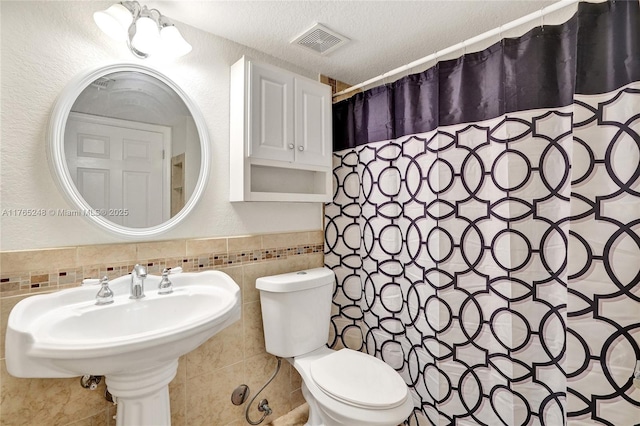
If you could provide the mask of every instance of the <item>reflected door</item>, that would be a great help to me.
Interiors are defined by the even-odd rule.
[[[76,113],[70,113],[65,130],[65,153],[70,174],[82,196],[94,210],[102,210],[110,221],[128,227],[148,227],[158,225],[169,219],[170,211],[168,163],[171,132],[169,127],[140,123]]]

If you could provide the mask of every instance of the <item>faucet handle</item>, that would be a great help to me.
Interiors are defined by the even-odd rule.
[[[101,287],[96,296],[96,305],[104,305],[108,304],[113,303],[113,299],[114,295],[113,291],[109,287],[109,281],[107,276],[104,276],[100,281]]]
[[[158,294],[169,294],[173,292],[172,284],[168,277],[170,273],[170,269],[166,268],[165,268],[162,273],[162,277],[158,287]]]
[[[183,272],[183,268],[179,266],[178,267],[166,268],[165,267],[165,271],[168,270],[169,274],[176,274],[181,273]],[[163,272],[164,274],[164,271]]]

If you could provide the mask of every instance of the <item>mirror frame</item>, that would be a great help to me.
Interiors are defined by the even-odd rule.
[[[47,136],[48,144],[48,157],[52,173],[59,188],[71,204],[80,211],[90,211],[94,209],[86,202],[77,189],[68,169],[65,156],[64,143],[65,130],[70,111],[78,96],[94,81],[109,74],[120,72],[139,72],[160,80],[177,93],[192,114],[199,135],[201,152],[200,173],[193,192],[179,213],[161,224],[145,228],[134,228],[115,224],[102,216],[90,215],[83,215],[89,220],[114,234],[129,238],[153,237],[172,229],[182,221],[193,209],[202,196],[208,180],[211,165],[210,156],[210,141],[204,117],[195,103],[176,83],[158,71],[143,65],[128,63],[118,63],[91,69],[80,73],[68,83],[58,97],[50,117]]]

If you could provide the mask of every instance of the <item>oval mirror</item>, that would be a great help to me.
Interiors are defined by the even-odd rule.
[[[82,216],[112,232],[126,237],[141,237],[157,235],[175,226],[192,210],[203,193],[210,167],[208,132],[202,115],[195,104],[177,84],[155,70],[137,64],[115,64],[88,71],[78,76],[68,84],[56,102],[49,127],[49,159],[56,179],[61,189],[77,210],[68,214]]]

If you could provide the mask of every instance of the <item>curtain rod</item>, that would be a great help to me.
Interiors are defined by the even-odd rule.
[[[447,48],[392,70],[336,93],[333,96],[334,98],[351,92],[394,75],[401,73],[429,62],[433,60],[469,46],[487,39],[537,19],[542,19],[545,15],[556,11],[577,3],[582,0],[562,0],[558,2],[518,19],[504,25],[471,38]]]

